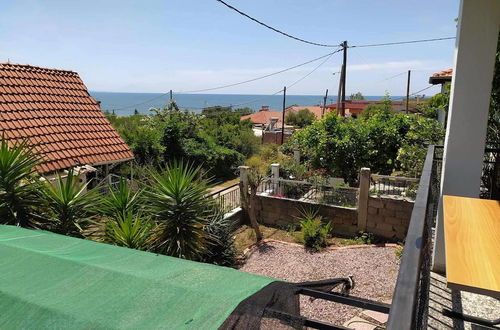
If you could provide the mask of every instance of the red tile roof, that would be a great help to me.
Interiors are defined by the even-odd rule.
[[[346,109],[350,109],[361,110],[365,109],[368,105],[373,104],[381,104],[381,101],[369,100],[346,100]],[[392,106],[398,106],[402,105],[402,101],[391,101]],[[337,108],[337,104],[331,104],[326,106],[326,108],[332,109],[336,109]]]
[[[332,110],[328,108],[327,106],[323,112],[323,108],[322,106],[291,106],[286,109],[287,113],[290,112],[297,112],[304,109],[308,109],[311,112],[316,116],[316,119],[322,119],[322,115],[324,111],[324,114],[326,115]]]
[[[450,69],[444,70],[433,74],[432,77],[451,77],[453,74],[453,70],[451,67]]]
[[[249,115],[242,116],[239,120],[244,120],[248,119],[254,124],[260,124],[264,125],[269,123],[271,118],[274,117],[278,118],[277,124],[281,124],[282,115],[282,111],[268,110],[260,110],[259,112],[253,113]]]
[[[37,168],[38,172],[43,173],[86,164],[95,165],[127,160],[133,158],[132,152],[111,125],[102,112],[96,100],[89,95],[86,87],[76,72],[56,69],[50,69],[27,65],[0,63],[0,129],[11,142],[27,138],[43,156],[43,162]]]

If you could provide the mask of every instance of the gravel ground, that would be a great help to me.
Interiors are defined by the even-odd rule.
[[[395,284],[399,266],[399,262],[395,254],[395,247],[373,247],[329,250],[317,253],[312,253],[299,246],[276,242],[268,242],[257,248],[250,256],[247,261],[240,269],[246,272],[258,274],[293,282],[312,281],[338,277],[345,277],[352,275],[355,282],[355,288],[351,291],[351,295],[383,302],[390,301]],[[308,317],[325,321],[338,325],[342,324],[361,312],[361,309],[351,307],[318,299],[311,302],[310,297],[300,296],[301,315]]]

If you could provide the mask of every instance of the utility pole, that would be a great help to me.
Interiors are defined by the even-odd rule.
[[[342,66],[339,79],[339,85],[337,97],[337,105],[336,109],[337,111],[337,115],[340,116],[341,112],[341,108],[342,88],[343,66]]]
[[[407,86],[406,101],[406,114],[410,113],[409,112],[409,104],[410,84],[411,70],[408,70]]]
[[[173,94],[171,89],[169,92],[169,99],[170,103],[171,103],[173,99]]]
[[[320,120],[321,119],[324,117],[326,107],[326,103],[328,95],[328,89],[326,89],[326,91],[323,101],[323,106],[321,116]]]
[[[283,105],[282,110],[283,108],[282,119],[282,124],[281,145],[283,145],[284,141],[284,136],[285,132],[284,128],[285,124],[285,119],[286,101],[286,85],[283,90]]]
[[[346,78],[346,72],[347,52],[347,47],[348,49],[347,41],[343,41],[343,60],[342,73],[343,71],[342,80],[342,109],[341,113],[342,117],[345,117],[345,98]]]

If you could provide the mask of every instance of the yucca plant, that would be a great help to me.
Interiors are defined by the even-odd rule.
[[[92,190],[86,190],[88,184],[80,184],[78,176],[74,175],[73,169],[69,169],[66,177],[63,177],[59,174],[55,182],[51,183],[47,180],[46,188],[41,192],[49,209],[47,225],[47,229],[60,234],[78,237],[83,237],[83,231],[90,223],[90,216],[95,212],[98,201],[96,193]]]
[[[329,222],[323,225],[322,217],[318,214],[318,210],[308,209],[301,209],[299,211],[301,215],[301,219],[300,223],[302,240],[305,246],[314,250],[319,251],[327,246],[327,240],[329,237],[332,230],[331,223]]]
[[[206,250],[207,234],[204,229],[212,212],[210,206],[213,201],[207,198],[207,182],[201,175],[201,168],[175,161],[170,164],[160,173],[152,173],[153,181],[150,190],[145,192],[147,203],[147,208],[157,225],[153,232],[151,243],[154,252],[191,260],[199,260]]]
[[[224,211],[219,208],[220,207],[215,206],[212,214],[204,230],[208,233],[207,241],[208,239],[207,250],[203,256],[202,261],[205,262],[223,266],[233,266],[236,262],[237,251],[234,245],[234,237],[235,227],[232,221],[224,218]]]
[[[136,214],[139,208],[140,204],[140,198],[142,191],[140,190],[134,193],[130,188],[127,183],[126,179],[120,178],[118,189],[114,189],[113,187],[109,186],[109,192],[104,198],[101,205],[101,209],[104,214],[112,218],[116,219],[120,218],[123,219],[126,215],[131,214]]]
[[[39,154],[35,152],[33,147],[28,146],[28,140],[10,145],[4,136],[2,136],[0,148],[0,223],[25,227],[31,227],[35,225],[35,210],[40,204],[39,196],[37,192],[40,185],[36,177],[35,167],[39,162],[40,158]]]
[[[108,222],[106,233],[106,238],[108,242],[116,245],[139,250],[147,250],[149,246],[148,240],[149,240],[152,227],[151,223],[143,219],[140,214],[134,216],[131,212],[127,212],[119,217]]]

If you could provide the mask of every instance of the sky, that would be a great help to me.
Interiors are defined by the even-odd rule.
[[[0,61],[72,70],[78,72],[90,90],[118,92],[179,92],[214,87],[250,79],[286,68],[329,53],[333,49],[300,43],[269,30],[232,11],[215,0],[70,1],[48,0],[0,0]],[[459,0],[307,0],[225,0],[244,12],[274,27],[301,38],[320,43],[338,44],[347,39],[349,45],[357,45],[455,36]],[[452,67],[455,45],[454,40],[395,46],[348,49],[346,94],[360,92],[366,95],[404,95],[406,91],[406,71],[412,70],[411,93],[427,87],[429,74]],[[302,81],[287,90],[289,94],[322,95],[328,88],[331,94],[336,94],[342,57],[339,52]],[[206,93],[237,94],[271,94],[307,75],[318,65],[319,61],[285,73],[251,83]],[[425,92],[429,96],[439,91],[437,86]]]

